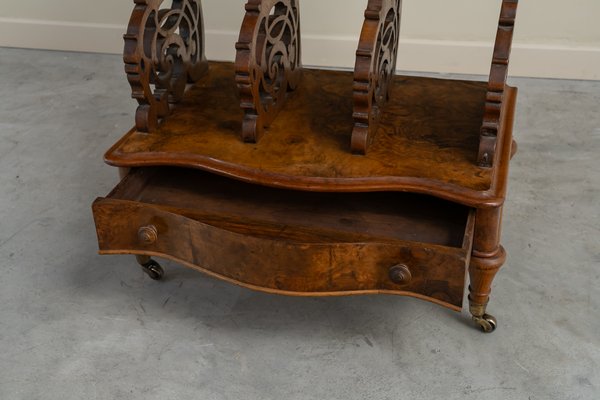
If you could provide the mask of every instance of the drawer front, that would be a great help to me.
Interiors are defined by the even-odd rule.
[[[368,243],[298,243],[239,234],[172,213],[154,206],[124,200],[98,199],[93,206],[101,254],[142,254],[164,256],[223,279],[255,289],[294,295],[335,295],[369,293],[387,293],[419,297],[455,309],[462,307],[468,257],[467,250],[426,244]]]

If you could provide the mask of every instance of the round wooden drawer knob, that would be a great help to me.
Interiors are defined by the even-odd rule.
[[[138,230],[138,238],[141,243],[146,245],[150,245],[156,242],[158,238],[158,233],[157,228],[153,225],[150,225],[142,227]]]
[[[409,283],[412,279],[412,275],[409,269],[406,265],[399,264],[390,268],[389,272],[389,276],[392,282],[399,285],[405,285]]]

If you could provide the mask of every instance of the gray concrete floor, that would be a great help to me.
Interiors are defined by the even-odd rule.
[[[131,257],[99,257],[90,206],[95,197],[105,195],[116,182],[116,171],[102,163],[102,153],[131,126],[134,108],[119,56],[0,49],[0,400],[11,399],[402,399],[600,399],[600,390],[600,124],[600,82],[513,79],[521,87],[516,133],[521,149],[512,166],[510,196],[505,215],[504,243],[510,257],[496,280],[490,311],[500,319],[498,332],[483,336],[468,323],[468,318],[422,301],[404,298],[377,296],[320,299],[286,298],[244,290],[165,261],[168,279],[160,284],[145,277]]]

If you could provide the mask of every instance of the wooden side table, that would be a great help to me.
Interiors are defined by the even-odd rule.
[[[461,311],[468,272],[470,312],[483,332],[492,332],[497,326],[495,318],[486,313],[492,282],[507,256],[499,241],[510,159],[516,150],[512,132],[517,90],[505,84],[518,0],[503,0],[489,83],[395,75],[401,10],[401,0],[369,0],[357,52],[354,72],[302,68],[299,0],[248,0],[238,43],[235,63],[210,62],[205,59],[202,9],[200,0],[174,0],[171,8],[162,8],[163,0],[137,0],[125,39],[124,66],[138,106],[134,127],[104,155],[107,163],[121,169],[123,179],[107,197],[95,200],[93,208],[101,254],[134,254],[151,279],[162,279],[164,272],[153,256],[168,258],[212,276],[252,289],[287,295],[324,296],[381,293],[416,297]]]

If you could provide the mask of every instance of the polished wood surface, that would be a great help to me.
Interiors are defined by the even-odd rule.
[[[504,202],[497,189],[498,184],[494,170],[478,167],[476,158],[479,140],[479,131],[487,89],[485,83],[410,77],[395,77],[393,90],[378,132],[367,156],[352,155],[350,151],[350,137],[353,125],[352,112],[352,72],[304,70],[302,84],[281,111],[268,132],[258,144],[243,143],[239,137],[243,116],[237,105],[237,90],[234,80],[234,66],[229,63],[211,63],[209,75],[188,91],[183,101],[154,133],[147,134],[133,130],[106,153],[105,160],[113,166],[126,167],[166,165],[198,168],[254,183],[312,191],[368,191],[401,190],[430,194],[472,206],[495,206]],[[514,92],[509,88],[505,108],[514,108]],[[510,136],[512,127],[505,123],[501,136]],[[498,168],[509,161],[501,159]]]
[[[345,241],[350,242],[373,241],[405,241],[422,242],[449,247],[462,248],[466,223],[470,208],[426,196],[402,193],[349,193],[343,194],[302,192],[264,187],[258,187],[201,171],[178,168],[154,168],[138,170],[124,181],[110,194],[109,198],[152,204],[171,209],[188,217],[218,224],[226,224],[227,229],[242,233],[247,233],[242,226],[262,226],[253,235],[269,236],[298,241]]]
[[[132,171],[108,197],[95,201],[94,210],[101,252],[109,254],[132,253],[170,257],[221,278],[246,286],[271,292],[302,295],[335,295],[369,293],[389,293],[420,297],[454,309],[462,305],[466,269],[470,256],[474,221],[473,214],[468,208],[427,197],[397,193],[345,194],[302,193],[286,190],[268,189],[258,192],[254,186],[201,172],[178,169],[161,168]]]

